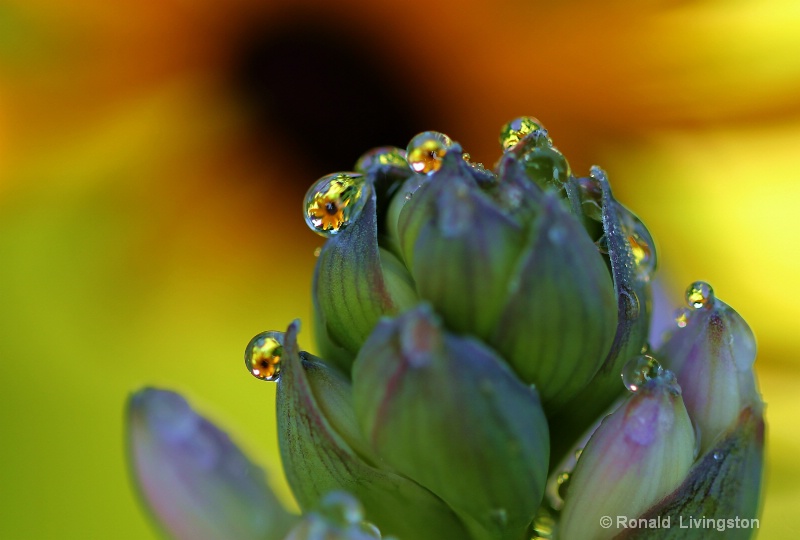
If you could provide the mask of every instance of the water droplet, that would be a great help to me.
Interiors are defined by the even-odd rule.
[[[630,287],[622,286],[618,296],[618,300],[622,308],[622,311],[626,319],[630,321],[638,319],[640,312],[640,304],[638,296]]]
[[[462,158],[464,161],[469,163],[471,158],[471,156],[469,153],[465,152],[462,153]]]
[[[568,493],[569,485],[571,477],[571,473],[567,471],[563,471],[558,475],[556,479],[557,487],[557,492],[562,501],[565,501]]]
[[[508,522],[508,517],[506,509],[502,508],[495,508],[490,511],[489,514],[490,519],[500,526],[505,527]]]
[[[554,534],[556,522],[552,514],[543,506],[538,509],[538,510],[533,522],[532,527],[534,535],[532,540],[551,540]]]
[[[628,390],[632,392],[637,392],[646,382],[662,375],[664,370],[656,359],[648,355],[640,355],[629,360],[624,366],[621,374],[623,383]]]
[[[413,193],[411,192],[407,192],[404,197],[404,198],[406,201],[410,201],[412,198],[413,197]]]
[[[599,180],[594,177],[585,177],[577,179],[581,208],[584,214],[591,219],[600,222],[602,221],[602,186]]]
[[[354,497],[348,493],[340,491],[332,491],[325,495],[320,502],[319,507],[319,513],[330,520],[334,523],[343,526],[347,526],[355,524],[360,524],[364,518],[363,508],[360,502]]]
[[[320,256],[322,248],[320,247],[316,247],[313,252],[314,257],[317,258]]]
[[[714,451],[713,455],[712,456],[714,460],[719,461],[723,459],[724,455],[724,453],[720,451]]]
[[[281,356],[283,353],[283,332],[267,331],[259,334],[252,338],[248,344],[245,351],[245,364],[249,372],[255,377],[261,380],[270,381],[278,381],[280,374],[280,368]]]
[[[701,281],[697,281],[688,286],[686,292],[686,301],[689,307],[696,309],[704,308],[711,309],[714,304],[714,293],[712,288],[708,283]]]
[[[513,148],[527,136],[537,131],[545,131],[544,127],[540,121],[533,117],[524,116],[515,119],[505,124],[501,129],[499,140],[502,150],[505,152]]]
[[[583,450],[583,448],[578,448],[575,452],[574,456],[576,461],[577,462],[582,454]]]
[[[607,235],[603,234],[595,243],[599,252],[602,254],[607,255],[608,253],[608,240]]]
[[[675,314],[675,319],[676,325],[680,328],[684,328],[687,326],[692,310],[688,308],[679,308]]]
[[[366,521],[362,521],[358,526],[359,532],[365,535],[369,538],[376,540],[381,540],[382,536],[378,527],[372,523]]]
[[[409,167],[406,157],[406,152],[399,148],[391,146],[373,148],[362,155],[355,164],[355,171],[366,174],[369,170],[379,169],[383,170],[392,169],[396,169],[400,171],[408,171]]]
[[[363,175],[357,173],[342,172],[323,176],[307,192],[304,203],[304,214],[306,222],[313,231],[323,236],[328,237],[340,232],[358,218],[366,203],[366,185]]]
[[[522,156],[522,160],[526,176],[537,184],[543,189],[552,189],[559,190],[563,188],[563,184],[567,181],[571,173],[569,165],[566,159],[560,151],[553,147],[536,147],[529,150]]]
[[[652,275],[655,271],[657,263],[654,241],[649,231],[641,220],[634,214],[625,208],[620,206],[623,227],[639,277],[649,280]]]
[[[442,133],[431,131],[427,131],[419,134],[412,138],[407,147],[407,159],[410,166],[415,172],[428,174],[437,171],[441,166],[443,158],[447,151],[453,144],[452,140],[446,135]]]

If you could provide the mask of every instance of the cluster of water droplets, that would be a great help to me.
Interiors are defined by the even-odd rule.
[[[260,380],[275,382],[279,380],[281,367],[281,358],[283,354],[284,333],[275,331],[265,331],[254,336],[250,341],[245,350],[244,358],[246,367],[253,376]]]
[[[365,520],[363,507],[357,499],[348,493],[340,491],[332,491],[325,495],[321,500],[315,513],[323,517],[328,523],[340,527],[346,531],[355,529],[359,533],[358,538],[382,539],[381,533],[377,526]],[[391,540],[391,537],[386,537],[386,540]]]

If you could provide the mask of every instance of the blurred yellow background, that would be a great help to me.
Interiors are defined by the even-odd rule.
[[[122,412],[128,393],[147,384],[177,389],[222,426],[268,471],[274,488],[289,498],[277,456],[273,385],[256,381],[243,370],[242,350],[251,336],[264,329],[282,329],[296,316],[306,321],[302,345],[310,349],[310,281],[318,239],[303,224],[299,206],[307,185],[324,173],[350,169],[362,151],[383,144],[403,146],[415,132],[433,128],[458,139],[476,160],[491,164],[500,155],[496,138],[501,124],[523,113],[539,117],[578,175],[596,163],[607,169],[618,197],[645,220],[659,243],[660,266],[676,308],[689,281],[704,279],[751,323],[759,342],[758,373],[768,409],[768,457],[761,539],[795,538],[800,526],[800,431],[793,424],[800,415],[799,246],[800,228],[800,4],[789,0],[549,2],[513,0],[485,1],[391,2],[300,0],[158,0],[7,0],[0,4],[0,397],[0,538],[154,538],[131,492],[124,457]]]

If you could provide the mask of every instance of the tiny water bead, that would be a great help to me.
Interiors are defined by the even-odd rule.
[[[686,293],[686,301],[689,307],[696,309],[704,308],[709,309],[713,308],[715,296],[712,287],[707,283],[703,281],[697,281],[688,286]]]
[[[406,151],[397,147],[389,146],[375,148],[363,154],[358,160],[355,165],[355,170],[360,173],[366,174],[368,171],[378,169],[384,170],[395,169],[403,171],[408,170],[409,165],[406,159]]]
[[[249,372],[255,377],[261,380],[270,381],[278,381],[280,374],[280,369],[281,357],[283,353],[283,341],[284,333],[275,331],[267,331],[259,334],[252,338],[248,344],[245,351],[245,364]]]
[[[565,471],[559,474],[556,479],[557,487],[557,491],[558,495],[562,501],[565,501],[568,493],[570,480],[571,478],[571,472]]]
[[[340,232],[358,217],[365,205],[367,197],[365,192],[367,188],[363,175],[352,172],[342,172],[323,176],[307,192],[304,203],[304,214],[306,222],[313,231],[323,236],[328,237]]]
[[[661,376],[664,371],[659,362],[651,356],[647,355],[640,355],[628,361],[623,368],[621,375],[623,383],[628,390],[635,393],[648,381]]]
[[[622,218],[623,230],[627,238],[636,267],[637,272],[642,279],[649,280],[656,269],[657,261],[654,241],[649,231],[641,220],[631,212],[623,208],[622,210],[623,214]]]
[[[501,129],[499,141],[503,151],[506,152],[514,147],[528,135],[539,130],[544,130],[544,127],[540,121],[533,117],[524,116],[515,119],[505,124]]]
[[[344,526],[359,524],[364,520],[364,512],[361,503],[354,497],[348,493],[341,491],[332,491],[325,495],[320,502],[318,511],[322,515],[337,525]]]
[[[576,180],[578,187],[582,212],[589,218],[598,222],[602,222],[602,187],[597,178],[591,177],[583,177]]]
[[[568,179],[571,173],[569,165],[562,153],[555,148],[547,146],[548,147],[536,147],[529,150],[523,155],[522,160],[526,175],[543,189],[553,189],[560,190]]]
[[[676,311],[675,316],[675,321],[678,328],[684,328],[687,326],[692,310],[684,307],[685,308],[680,308]]]
[[[446,135],[442,133],[433,131],[427,131],[419,134],[412,138],[407,147],[406,156],[409,164],[415,172],[427,174],[437,171],[442,166],[442,160],[450,147],[453,145],[453,141]]]

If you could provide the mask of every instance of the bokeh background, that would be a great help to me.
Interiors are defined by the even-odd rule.
[[[244,371],[241,354],[250,337],[263,329],[282,329],[296,316],[306,321],[302,345],[311,350],[309,285],[319,239],[304,226],[299,205],[308,184],[325,173],[349,169],[364,150],[384,144],[403,146],[417,131],[436,129],[458,139],[476,160],[491,164],[500,156],[496,138],[501,124],[523,113],[540,117],[578,175],[596,163],[608,170],[617,196],[643,218],[658,240],[661,274],[673,309],[682,302],[682,290],[691,280],[705,279],[750,322],[759,340],[758,372],[769,421],[766,497],[760,539],[795,538],[800,524],[800,343],[798,293],[800,218],[800,4],[791,0],[550,2],[454,0],[395,2],[300,0],[71,0],[4,0],[0,7],[0,538],[154,538],[131,490],[124,457],[123,407],[129,393],[145,384],[178,389],[221,425],[269,472],[273,487],[289,499],[276,451],[273,385],[258,382]]]

